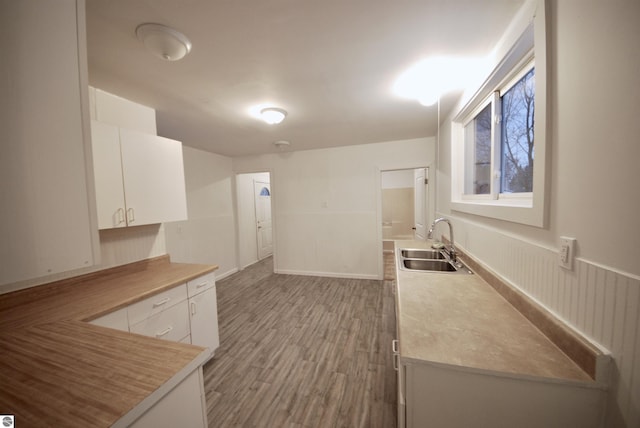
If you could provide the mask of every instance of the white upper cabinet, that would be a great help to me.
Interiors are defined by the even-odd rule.
[[[119,128],[92,120],[91,126],[94,176],[99,229],[126,227],[125,212],[125,198],[121,159]]]
[[[104,229],[185,220],[187,215],[182,145],[179,141],[117,127],[92,120],[92,133],[95,181],[99,228]]]
[[[186,197],[182,146],[180,142],[166,138],[128,130],[120,128],[120,134],[123,172],[127,207],[127,221],[129,225],[136,225],[185,220],[187,219]]]
[[[65,0],[46,2],[36,0],[0,1],[0,27],[4,33],[0,43],[4,57],[0,72],[0,127],[2,131],[2,152],[0,162],[0,285],[32,280],[53,274],[91,266],[99,261],[99,242],[96,224],[91,165],[90,129],[88,99],[84,0]]]
[[[92,118],[100,122],[111,124],[123,128],[139,131],[148,134],[157,135],[156,118],[154,109],[134,102],[118,96],[96,88],[90,87],[90,99],[93,98],[92,113]]]

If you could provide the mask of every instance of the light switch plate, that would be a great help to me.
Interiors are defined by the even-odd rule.
[[[568,237],[560,237],[560,247],[558,257],[558,261],[560,266],[568,270],[573,270],[573,261],[575,257],[575,247],[576,239]]]

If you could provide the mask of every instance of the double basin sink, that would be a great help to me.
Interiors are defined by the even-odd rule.
[[[399,266],[401,270],[427,272],[435,272],[459,274],[473,274],[470,269],[458,260],[454,261],[450,258],[446,250],[414,249],[405,249],[398,249],[398,256]]]

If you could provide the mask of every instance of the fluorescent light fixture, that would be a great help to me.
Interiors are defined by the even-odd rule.
[[[181,59],[190,52],[192,45],[188,38],[183,34],[169,27],[160,24],[150,23],[140,24],[136,29],[136,34],[138,38],[153,55],[161,59],[169,61],[176,61]]]
[[[283,121],[287,114],[285,110],[279,108],[271,107],[260,109],[260,113],[262,120],[269,124],[278,124]]]
[[[425,106],[434,105],[442,95],[455,89],[465,89],[477,82],[479,77],[486,78],[486,60],[454,57],[432,57],[418,62],[401,74],[395,82],[392,89],[395,94],[404,98],[415,99]]]

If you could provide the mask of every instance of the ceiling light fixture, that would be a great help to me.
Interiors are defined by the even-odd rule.
[[[285,140],[279,140],[272,143],[277,147],[277,148],[281,150],[281,149],[286,148],[290,146],[290,142]]]
[[[266,123],[271,124],[278,124],[282,122],[287,115],[287,113],[284,109],[272,107],[264,108],[259,112],[261,117]]]
[[[190,52],[192,45],[188,38],[183,34],[169,27],[160,24],[150,23],[140,24],[136,29],[136,34],[138,38],[153,55],[164,60],[171,61],[176,61],[181,59]]]

